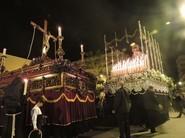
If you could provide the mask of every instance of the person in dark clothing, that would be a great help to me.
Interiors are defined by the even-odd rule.
[[[21,101],[22,103],[21,99],[23,94],[24,84],[21,77],[20,76],[16,76],[12,81],[5,89],[4,100],[4,104],[6,108],[6,112],[9,114],[13,114],[19,112],[21,112],[22,107],[21,106]]]
[[[104,118],[104,108],[105,98],[106,94],[105,96],[105,92],[106,91],[102,90],[99,95],[97,104],[98,110],[98,117],[100,118]]]
[[[4,137],[4,133],[5,123],[5,111],[3,99],[4,93],[4,91],[0,89],[0,137]]]
[[[121,88],[118,89],[115,94],[114,99],[113,108],[112,113],[115,113],[118,123],[119,127],[120,134],[120,138],[130,138],[130,130],[129,117],[130,105],[130,101],[128,93],[124,87],[123,88],[123,84],[121,84]]]
[[[175,98],[176,108],[177,109],[179,113],[177,117],[178,118],[180,118],[181,117],[183,113],[184,103],[183,96],[181,94],[177,94]]]
[[[143,129],[139,130],[139,132],[148,131],[148,128],[146,128],[146,123],[145,125],[146,119],[146,111],[144,107],[143,94],[144,94],[146,90],[142,89],[142,90],[138,92],[141,94],[133,94],[136,93],[133,89],[130,96],[131,102],[131,106],[132,104],[130,111],[130,124],[134,125],[139,126]]]
[[[145,101],[144,106],[146,114],[146,127],[150,129],[151,133],[155,133],[156,131],[156,126],[160,125],[159,124],[160,117],[159,119],[158,117],[159,107],[159,103],[158,103],[154,93],[154,90],[152,86],[149,86],[148,90],[147,91],[143,96],[143,100]]]
[[[5,111],[5,121],[6,121],[4,130],[5,134],[5,138],[8,138],[13,136],[14,134],[16,138],[17,137],[22,138],[23,136],[24,123],[22,109],[23,108],[22,103],[22,98],[24,86],[23,79],[22,81],[21,75],[16,75],[10,83],[4,89],[4,96],[3,100]],[[15,125],[12,125],[13,124]]]

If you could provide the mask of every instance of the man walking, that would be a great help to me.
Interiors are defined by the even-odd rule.
[[[129,97],[128,92],[123,86],[123,83],[121,83],[121,88],[119,88],[116,92],[114,97],[114,101],[112,113],[115,113],[118,123],[120,134],[120,138],[130,138],[130,130],[129,117],[130,105],[130,101]]]

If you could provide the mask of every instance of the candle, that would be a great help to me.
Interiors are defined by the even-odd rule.
[[[28,79],[24,79],[24,90],[23,95],[26,95],[27,91],[28,83]]]
[[[81,53],[83,53],[84,52],[83,45],[82,43],[80,47],[81,47]]]
[[[58,36],[62,36],[61,27],[59,25],[58,30]]]
[[[44,46],[42,50],[42,54],[46,55],[47,51],[46,53],[46,47]]]
[[[4,48],[3,51],[3,55],[6,55],[6,50],[8,49]]]

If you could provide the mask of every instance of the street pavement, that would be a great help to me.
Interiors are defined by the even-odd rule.
[[[185,118],[184,114],[181,118],[176,118],[177,114],[176,112],[171,112],[170,115],[170,120],[169,120],[163,124],[161,126],[157,127],[157,132],[152,134],[151,134],[149,130],[144,132],[136,132],[135,129],[137,127],[131,127],[132,131],[131,138],[185,138]],[[92,130],[79,136],[79,138],[117,138],[119,137],[119,133],[118,128],[110,128],[106,130]],[[134,128],[135,130],[132,129]]]

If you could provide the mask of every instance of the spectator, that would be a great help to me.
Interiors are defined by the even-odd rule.
[[[40,108],[43,106],[44,102],[45,101],[41,98],[40,98],[32,109],[31,112],[31,116],[32,120],[33,130],[35,130],[34,134],[35,132],[38,133],[34,135],[39,135],[37,134],[41,135],[40,131],[41,132],[44,121],[44,115],[43,117],[42,112]]]

